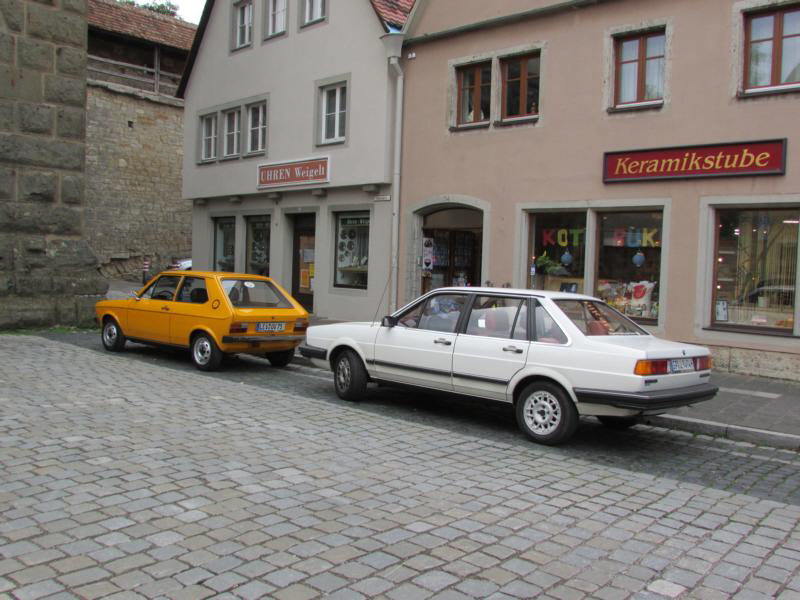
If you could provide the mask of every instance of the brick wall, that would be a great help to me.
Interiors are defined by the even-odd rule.
[[[84,237],[85,142],[86,0],[52,0],[46,3],[29,0],[0,0],[0,328],[54,324],[85,324],[93,322],[93,304],[108,286],[96,270],[97,262]]]

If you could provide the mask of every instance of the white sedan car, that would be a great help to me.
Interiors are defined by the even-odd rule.
[[[357,400],[365,394],[368,381],[416,386],[513,403],[519,428],[533,441],[553,445],[567,440],[576,429],[580,415],[592,415],[608,426],[622,428],[635,424],[637,416],[656,414],[670,408],[712,399],[718,389],[709,383],[711,360],[708,348],[658,339],[597,298],[577,294],[531,290],[461,287],[435,289],[379,322],[341,323],[309,327],[301,354],[334,373],[335,391],[342,399]]]

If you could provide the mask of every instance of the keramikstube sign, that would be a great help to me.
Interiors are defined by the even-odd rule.
[[[607,183],[638,181],[729,176],[777,175],[785,173],[786,157],[786,139],[692,146],[613,152],[604,153],[603,181]]]
[[[293,161],[288,161],[258,165],[258,189],[296,185],[304,185],[316,183],[328,183],[330,179],[329,157],[323,157]]]

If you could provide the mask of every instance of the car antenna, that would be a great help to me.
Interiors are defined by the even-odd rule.
[[[387,282],[385,286],[382,294],[377,305],[375,313],[373,319],[373,324],[377,319],[377,315],[380,310],[383,300],[387,292],[391,278],[391,274],[387,279]]]

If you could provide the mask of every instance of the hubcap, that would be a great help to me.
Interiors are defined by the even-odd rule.
[[[547,391],[539,390],[530,395],[525,401],[523,413],[526,425],[534,434],[541,435],[546,435],[552,433],[559,426],[562,416],[561,408],[556,397]]]
[[[117,339],[118,334],[116,326],[113,322],[108,322],[105,326],[103,332],[104,340],[108,346],[113,346]]]
[[[206,337],[201,337],[196,340],[193,351],[195,360],[198,364],[203,365],[207,364],[209,362],[211,354],[211,346],[209,341]]]
[[[342,357],[337,364],[336,377],[337,388],[342,391],[345,391],[349,389],[351,377],[350,365],[347,357]]]

